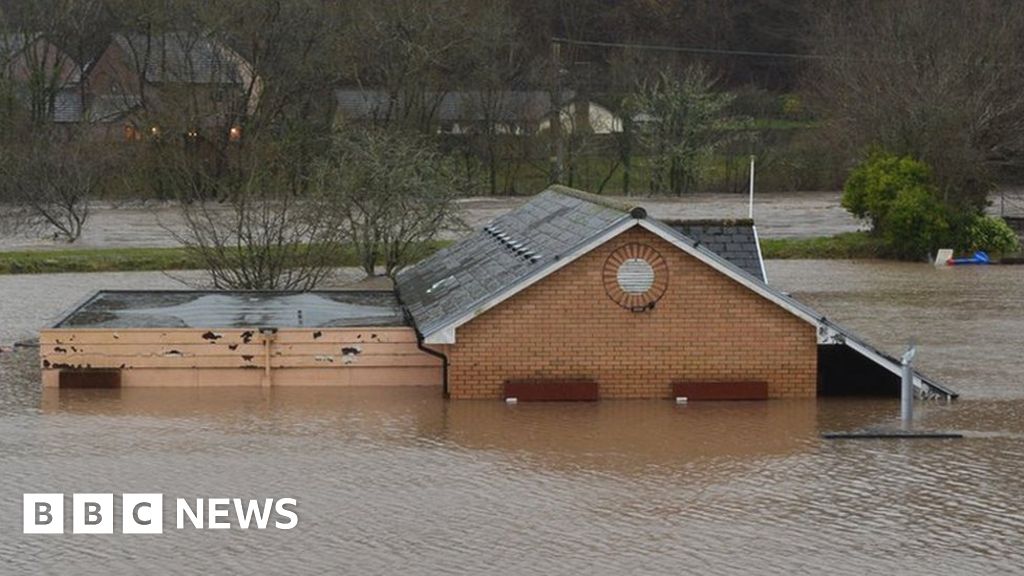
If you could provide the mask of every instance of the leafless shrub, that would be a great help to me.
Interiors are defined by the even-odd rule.
[[[201,263],[214,287],[222,289],[307,290],[314,288],[328,276],[339,261],[344,233],[324,196],[315,193],[297,194],[287,171],[280,166],[281,159],[251,158],[242,174],[212,181],[210,177],[184,159],[168,172],[176,175],[185,230],[168,230],[186,248],[188,255]],[[210,190],[217,190],[216,199],[212,199]]]
[[[114,163],[114,154],[102,146],[91,145],[78,140],[66,141],[46,131],[28,138],[28,142],[12,143],[6,147],[0,168],[5,208],[3,218],[9,232],[39,232],[70,243],[78,239],[89,216],[90,202],[96,199],[107,171]]]

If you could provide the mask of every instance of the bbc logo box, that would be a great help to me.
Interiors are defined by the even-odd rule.
[[[109,493],[74,493],[71,500],[72,532],[76,534],[114,534],[114,495]],[[64,493],[34,493],[23,495],[23,534],[63,534],[65,530]],[[121,532],[127,534],[159,534],[163,532],[163,495],[150,493],[140,494],[127,494],[122,494]]]

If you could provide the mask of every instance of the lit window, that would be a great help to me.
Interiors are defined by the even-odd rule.
[[[229,141],[233,142],[237,142],[241,140],[242,131],[241,127],[237,126],[232,126],[229,131]]]

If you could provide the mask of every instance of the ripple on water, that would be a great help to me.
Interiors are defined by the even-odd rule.
[[[507,405],[489,402],[446,403],[432,390],[148,390],[39,392],[29,369],[20,374],[5,360],[0,377],[0,489],[9,496],[0,505],[4,518],[20,517],[18,494],[27,491],[157,491],[172,497],[298,497],[301,526],[292,532],[174,530],[159,538],[10,536],[0,540],[0,553],[15,572],[58,570],[88,575],[139,571],[214,571],[229,563],[238,570],[304,573],[434,573],[599,574],[709,572],[723,574],[874,573],[995,572],[1024,564],[1020,423],[1000,424],[996,419],[1017,419],[1024,402],[979,402],[930,407],[922,417],[942,424],[978,423],[996,435],[962,440],[828,442],[818,439],[819,431],[889,421],[894,403],[873,401],[810,401],[689,405],[642,401],[579,405]]]

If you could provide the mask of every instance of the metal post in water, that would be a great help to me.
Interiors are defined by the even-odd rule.
[[[901,393],[901,427],[905,430],[910,430],[912,426],[913,414],[913,406],[914,392],[913,381],[914,377],[913,360],[916,353],[916,346],[911,343],[902,357],[901,362],[902,370]]]

